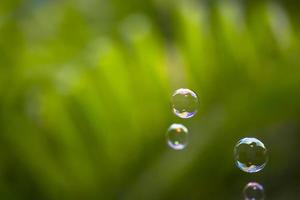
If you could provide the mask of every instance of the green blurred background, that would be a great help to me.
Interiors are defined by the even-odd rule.
[[[0,5],[0,200],[29,199],[52,200],[56,199],[153,200],[179,199],[184,200],[227,200],[242,199],[242,190],[248,181],[257,181],[264,185],[267,199],[278,200],[295,200],[300,198],[300,156],[299,152],[300,134],[300,22],[299,3],[295,1],[245,1],[137,0],[73,0],[3,0]],[[235,167],[233,157],[233,147],[239,139],[247,136],[257,137],[262,140],[269,150],[269,162],[264,170],[256,174],[246,174]],[[181,87],[190,88],[198,94],[200,102],[199,112],[193,119],[179,120],[171,112],[169,99],[174,90]],[[182,123],[190,129],[189,147],[182,151],[175,151],[168,148],[165,139],[165,132],[171,123]]]

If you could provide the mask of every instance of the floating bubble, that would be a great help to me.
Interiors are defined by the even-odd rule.
[[[265,197],[264,190],[263,186],[258,183],[254,182],[249,182],[251,183],[248,183],[245,187],[243,191],[244,195],[244,199],[247,200],[263,200]]]
[[[265,146],[262,142],[255,138],[242,138],[236,145],[234,149],[234,156],[236,164],[241,170],[250,173],[254,173],[259,171],[263,169],[266,165],[268,160],[267,151],[266,147]]]
[[[193,117],[196,113],[198,108],[198,104],[199,104],[197,95],[192,91],[188,89],[183,88],[179,88],[181,89],[178,89],[173,93],[171,101],[172,106],[172,110],[175,115],[181,118],[189,118]]]
[[[181,150],[185,148],[187,146],[188,142],[188,129],[184,126],[181,124],[172,124],[168,129],[166,136],[167,144],[172,148],[176,150]]]

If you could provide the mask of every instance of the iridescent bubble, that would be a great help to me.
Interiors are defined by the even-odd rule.
[[[196,113],[198,108],[198,104],[199,104],[197,95],[192,91],[188,89],[184,88],[179,88],[181,89],[178,89],[173,93],[171,101],[173,113],[177,116],[181,118],[189,118],[193,117]]]
[[[185,148],[187,146],[188,142],[188,129],[184,126],[181,124],[172,124],[168,129],[166,136],[167,144],[172,148],[176,150],[181,150]]]
[[[259,140],[255,138],[242,138],[236,145],[234,149],[234,156],[236,164],[241,170],[250,173],[254,173],[259,171],[263,169],[266,165],[268,160],[267,151],[267,150],[264,144]]]
[[[263,186],[258,183],[254,182],[249,182],[251,183],[248,183],[245,187],[243,191],[244,197],[245,200],[263,200],[265,197],[264,190]]]

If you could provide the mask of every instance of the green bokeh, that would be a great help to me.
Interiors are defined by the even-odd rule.
[[[299,154],[300,134],[300,27],[299,3],[291,1],[196,1],[189,0],[167,1],[152,0],[146,1],[130,0],[126,1],[114,0],[30,0],[4,0],[0,5],[0,199],[9,200],[33,199],[52,200],[96,199],[111,200],[164,200],[168,199],[193,200],[242,199],[242,189],[250,180],[259,182],[265,187],[267,199],[278,200],[296,200],[300,195],[300,158]],[[233,147],[241,137],[256,137],[263,141],[269,151],[269,162],[263,171],[256,174],[246,174],[235,167],[233,157]],[[198,94],[200,102],[199,112],[192,119],[182,120],[172,114],[169,100],[174,90],[182,87],[190,88]],[[187,149],[175,152],[166,145],[165,137],[166,129],[173,123],[183,123],[190,131],[190,140]]]

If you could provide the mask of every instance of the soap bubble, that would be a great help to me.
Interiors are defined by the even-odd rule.
[[[189,118],[193,117],[196,113],[198,108],[198,104],[199,104],[197,95],[192,91],[188,89],[183,88],[179,88],[181,89],[178,89],[173,93],[171,101],[172,106],[172,110],[175,115],[181,118]]]
[[[263,169],[266,165],[268,160],[267,151],[266,147],[265,146],[262,142],[255,138],[242,138],[236,145],[234,149],[234,156],[236,164],[241,170],[250,173],[254,173],[259,171]]]
[[[245,187],[243,191],[245,200],[263,200],[265,196],[264,194],[264,190],[263,186],[258,183],[254,182],[249,182],[251,183],[248,183]]]
[[[187,146],[188,142],[188,129],[184,126],[181,124],[172,124],[168,129],[166,136],[167,144],[172,148],[176,150],[181,150],[185,148]]]

